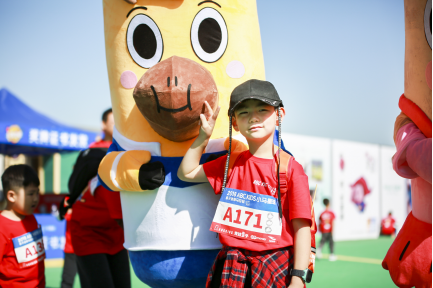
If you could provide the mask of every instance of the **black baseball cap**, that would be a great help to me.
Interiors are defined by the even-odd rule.
[[[254,99],[259,100],[268,104],[275,107],[283,107],[283,104],[273,84],[269,82],[255,79],[251,79],[241,84],[235,88],[231,94],[230,100],[230,104],[228,112],[229,117],[234,111],[235,107],[243,101],[249,99]]]

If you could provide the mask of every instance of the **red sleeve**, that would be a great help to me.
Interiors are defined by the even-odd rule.
[[[309,187],[308,182],[308,178],[303,169],[301,165],[292,158],[291,173],[289,176],[288,193],[287,197],[289,209],[289,219],[292,220],[296,218],[303,218],[308,220],[311,226],[311,208]]]
[[[212,161],[203,164],[203,168],[208,180],[212,187],[215,193],[216,194],[220,194],[221,192],[224,175],[225,165],[227,157],[226,155],[218,158]]]
[[[336,217],[334,213],[332,212],[331,211],[332,215],[332,219],[333,221]]]

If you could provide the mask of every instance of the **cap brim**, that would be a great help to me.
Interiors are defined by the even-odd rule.
[[[238,101],[231,109],[229,109],[228,113],[229,117],[233,112],[236,107],[242,102],[246,100],[253,99],[261,101],[265,103],[274,107],[284,107],[281,100],[271,100],[264,98],[261,96],[250,96],[243,98],[244,99]]]

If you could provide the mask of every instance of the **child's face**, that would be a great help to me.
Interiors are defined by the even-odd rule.
[[[12,199],[8,199],[13,203],[12,209],[17,213],[23,215],[32,215],[39,202],[39,188],[33,185],[28,185],[30,186],[20,188],[13,192]]]
[[[258,100],[250,99],[240,103],[234,114],[233,121],[233,125],[234,129],[242,134],[246,138],[252,140],[257,139],[266,139],[272,135],[273,135],[276,125],[278,125],[278,117],[274,107]]]

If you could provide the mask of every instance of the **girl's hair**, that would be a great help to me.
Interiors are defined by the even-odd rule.
[[[281,107],[276,108],[278,111],[278,164],[277,168],[278,190],[278,202],[280,221],[282,218],[281,198],[280,187],[280,161],[281,139]],[[234,113],[229,114],[229,147],[226,161],[224,175],[222,188],[221,192],[222,194],[225,188],[226,188],[229,165],[231,152],[232,140],[232,117],[234,117]]]

